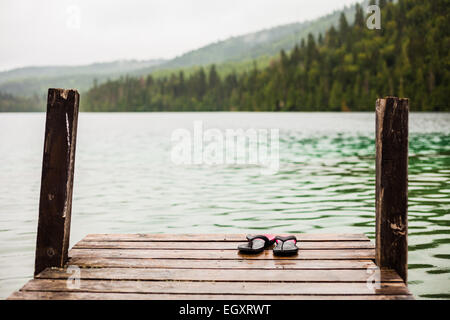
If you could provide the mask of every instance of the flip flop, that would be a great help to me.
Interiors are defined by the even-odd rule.
[[[248,241],[247,243],[239,245],[238,248],[240,252],[245,253],[260,253],[266,248],[270,246],[275,242],[275,238],[274,236],[269,234],[264,234],[266,235],[247,235],[246,237]]]
[[[283,236],[276,236],[275,239],[276,244],[273,250],[274,255],[281,256],[288,256],[297,254],[299,248],[296,246],[297,240],[295,236],[291,235],[292,236],[281,237]]]

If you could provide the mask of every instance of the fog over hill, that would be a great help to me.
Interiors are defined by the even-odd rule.
[[[76,88],[81,91],[89,89],[93,84],[95,79],[100,82],[104,82],[108,79],[115,79],[123,75],[131,73],[137,70],[145,69],[166,62],[160,58],[159,60],[150,60],[146,61],[128,60],[117,61],[105,63],[94,63],[89,65],[79,66],[43,66],[41,67],[33,66],[15,69],[0,73],[0,92],[21,96],[29,97],[29,96],[45,94],[48,87],[59,87]]]

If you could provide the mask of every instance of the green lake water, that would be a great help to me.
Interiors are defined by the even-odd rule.
[[[256,233],[264,231],[276,233],[364,233],[373,239],[375,232],[375,174],[374,113],[97,113],[81,113],[79,120],[71,233],[71,246],[89,233]],[[434,114],[411,113],[410,118],[409,174],[409,288],[417,298],[450,298],[450,113]],[[38,213],[45,118],[45,114],[6,114],[0,114],[0,298],[5,298],[32,277]],[[194,121],[203,121],[204,129],[215,128],[223,132],[227,129],[279,129],[279,169],[276,174],[263,175],[258,165],[239,164],[207,165],[177,165],[171,161],[171,134],[177,129],[193,130]]]

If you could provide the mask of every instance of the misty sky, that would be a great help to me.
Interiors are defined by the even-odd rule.
[[[0,71],[30,65],[73,65],[124,59],[138,59],[171,58],[216,41],[278,25],[312,19],[357,2],[356,0],[143,0],[39,0],[0,0]]]

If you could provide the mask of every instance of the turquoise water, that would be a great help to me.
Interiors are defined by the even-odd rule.
[[[307,232],[312,233],[364,233],[374,238],[375,149],[374,144],[375,115],[367,113],[194,113],[95,114],[80,114],[77,148],[71,236],[71,246],[88,233],[242,233],[268,230],[279,233]],[[409,204],[409,286],[417,298],[450,298],[450,114],[414,114],[410,116]],[[5,298],[32,277],[33,270],[45,118],[45,114],[0,114],[0,298]],[[195,120],[202,120],[205,128],[230,129],[280,129],[280,166],[277,174],[262,176],[259,165],[175,165],[171,160],[171,135],[175,129],[184,128],[192,131]]]

